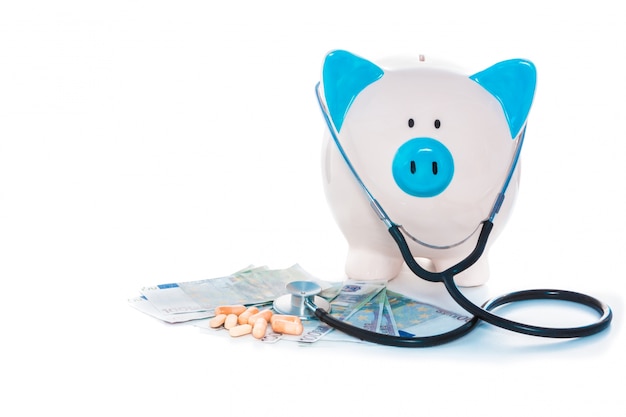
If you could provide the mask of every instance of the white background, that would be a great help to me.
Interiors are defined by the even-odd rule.
[[[624,15],[619,2],[384,1],[230,1],[3,2],[0,8],[0,258],[2,341],[0,345],[0,414],[5,415],[282,416],[303,415],[625,415],[623,308],[625,226],[624,100],[626,96]],[[589,339],[556,342],[509,334],[485,325],[457,343],[429,349],[411,350],[359,344],[322,344],[305,349],[292,344],[262,345],[251,338],[233,339],[191,327],[165,325],[131,308],[127,302],[144,285],[222,276],[252,263],[281,269],[297,262],[322,279],[342,280],[346,246],[326,206],[320,180],[320,147],[324,127],[313,94],[325,53],[339,47],[370,59],[400,54],[436,55],[476,72],[500,60],[516,57],[530,58],[538,67],[538,84],[524,151],[521,193],[511,221],[491,252],[492,278],[486,286],[470,293],[479,300],[517,289],[553,287],[590,293],[610,304],[616,316],[609,331]],[[445,304],[439,289],[403,274],[395,284]],[[523,309],[520,319],[546,319],[546,325],[568,320],[567,308],[545,313]]]

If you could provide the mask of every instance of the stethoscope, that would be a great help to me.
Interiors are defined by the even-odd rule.
[[[549,289],[525,290],[506,294],[489,300],[480,307],[465,297],[458,288],[453,279],[456,275],[472,266],[482,255],[493,227],[493,222],[502,204],[505,194],[518,163],[525,134],[525,127],[521,133],[512,158],[507,176],[492,208],[488,218],[481,223],[479,236],[475,247],[467,257],[445,271],[435,272],[424,269],[414,258],[399,225],[392,221],[361,179],[347,155],[339,140],[337,132],[320,95],[319,82],[316,86],[317,100],[332,138],[348,168],[379,218],[384,224],[397,245],[407,266],[417,276],[429,282],[441,282],[455,302],[474,317],[464,324],[450,331],[432,336],[415,337],[395,336],[378,333],[356,327],[334,317],[330,314],[331,304],[318,295],[322,289],[317,283],[306,281],[296,281],[287,285],[288,294],[274,300],[274,309],[280,313],[296,315],[304,319],[316,318],[328,325],[349,335],[365,341],[385,345],[403,347],[429,347],[453,341],[471,332],[481,320],[503,329],[528,335],[549,338],[575,338],[593,335],[607,328],[612,320],[612,311],[608,305],[591,296],[572,291]],[[510,320],[492,313],[497,307],[516,302],[530,300],[555,300],[571,302],[589,307],[601,315],[595,323],[580,327],[558,328],[536,326]]]

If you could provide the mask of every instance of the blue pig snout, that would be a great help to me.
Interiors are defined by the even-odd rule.
[[[392,164],[393,177],[396,183],[405,193],[417,197],[433,197],[443,192],[451,182],[454,174],[454,159],[448,148],[438,140],[428,137],[412,138],[399,147],[394,157]]]

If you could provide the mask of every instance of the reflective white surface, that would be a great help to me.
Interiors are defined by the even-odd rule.
[[[605,1],[565,8],[533,0],[516,6],[493,1],[420,4],[413,2],[316,2],[309,5],[273,1],[158,3],[145,1],[93,3],[61,1],[10,4],[0,6],[0,262],[2,329],[0,376],[3,388],[0,415],[27,416],[60,413],[66,415],[217,416],[368,415],[481,415],[501,409],[503,415],[620,415],[626,407],[620,380],[626,370],[623,359],[625,192],[623,121],[625,95],[623,42],[626,36],[618,3]],[[512,55],[531,59],[538,67],[538,85],[524,150],[520,193],[509,224],[491,250],[492,276],[487,286],[469,291],[478,302],[511,290],[552,287],[588,293],[609,302],[616,316],[609,332],[588,339],[558,342],[533,339],[482,326],[466,338],[449,345],[419,351],[360,344],[322,344],[305,348],[290,344],[262,345],[249,338],[234,339],[188,326],[165,325],[132,309],[127,302],[144,285],[221,276],[252,263],[282,268],[297,262],[321,279],[342,280],[346,246],[329,213],[321,188],[320,148],[324,125],[313,95],[324,53],[341,47],[369,57],[411,53],[432,54],[477,70]],[[440,287],[402,275],[392,286],[448,308]],[[567,321],[571,313],[513,308],[505,310],[518,319]]]

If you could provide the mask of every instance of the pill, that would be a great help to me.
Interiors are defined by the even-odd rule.
[[[258,308],[253,306],[246,309],[244,312],[239,315],[238,319],[238,323],[241,324],[248,324],[248,318],[254,314],[258,313],[259,309]]]
[[[221,314],[234,314],[238,316],[239,315],[246,311],[247,308],[243,305],[222,305],[224,306],[219,306],[215,308],[215,313],[216,315]]]
[[[252,330],[252,334],[255,338],[260,339],[264,337],[267,329],[268,323],[266,319],[262,317],[260,317],[255,320]]]
[[[294,335],[301,335],[303,331],[303,326],[301,321],[290,321],[278,319],[272,321],[272,328],[274,332],[283,334]]]
[[[224,327],[227,329],[230,329],[238,325],[238,316],[235,314],[228,314],[226,318],[224,323]]]
[[[248,318],[248,323],[252,325],[254,325],[257,319],[262,318],[266,320],[268,323],[273,315],[273,314],[272,310],[268,309],[264,309],[266,310],[259,311],[258,313],[254,314]]]
[[[281,315],[275,314],[271,317],[270,322],[273,325],[274,320],[280,320],[284,321],[297,323],[301,323],[301,319],[297,316],[293,315]]]
[[[219,314],[209,320],[209,325],[211,328],[215,328],[219,327],[223,325],[228,315],[224,314]]]
[[[237,337],[248,334],[252,332],[252,326],[248,324],[244,324],[242,325],[238,325],[233,327],[229,329],[229,335],[233,337]]]

